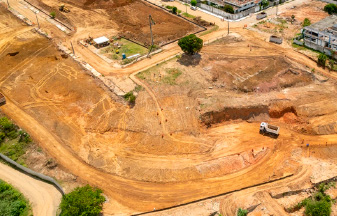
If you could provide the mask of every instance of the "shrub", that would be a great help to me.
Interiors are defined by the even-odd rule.
[[[196,6],[197,4],[197,0],[191,0],[191,4],[192,6]]]
[[[321,53],[318,57],[318,65],[319,65],[323,67],[325,67],[326,63],[327,57],[325,54]]]
[[[172,9],[172,13],[175,14],[177,14],[177,7],[173,7]]]
[[[127,93],[124,95],[124,97],[130,104],[134,104],[136,99],[136,97],[133,93],[132,91]]]
[[[239,208],[237,212],[237,216],[246,216],[248,213],[248,211],[243,209]]]
[[[223,9],[224,11],[229,13],[234,14],[234,10],[232,6],[230,5],[225,5]]]
[[[16,190],[10,185],[0,180],[0,215],[5,215],[16,216],[27,215],[30,208],[27,201],[20,192]]]
[[[178,44],[181,48],[184,53],[191,55],[192,55],[199,52],[203,46],[203,40],[199,38],[193,34],[186,36],[180,39],[178,43]]]
[[[56,16],[56,14],[53,10],[50,14],[50,15],[53,20]]]
[[[331,3],[326,5],[325,4],[324,11],[329,13],[330,15],[334,13],[337,13],[337,6],[335,4]]]
[[[303,22],[303,27],[305,27],[311,25],[311,21],[307,18],[305,18]]]
[[[263,8],[265,8],[269,5],[269,1],[267,0],[262,0],[261,4]],[[282,0],[280,0],[280,1],[281,1]]]
[[[76,215],[91,216],[95,216],[99,215],[102,210],[103,204],[105,200],[105,198],[102,194],[102,190],[87,185],[83,187],[78,187],[76,188],[70,193],[63,196],[60,206],[61,212],[62,210],[61,216],[72,216]]]

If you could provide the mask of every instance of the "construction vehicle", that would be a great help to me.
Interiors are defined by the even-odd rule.
[[[67,13],[71,11],[63,4],[62,3],[59,7],[59,10],[62,12],[64,12]]]
[[[280,128],[277,126],[271,125],[267,123],[263,122],[260,125],[260,134],[267,135],[269,135],[276,138],[279,136],[279,132]]]

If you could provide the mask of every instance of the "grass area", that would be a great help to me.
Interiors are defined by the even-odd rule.
[[[31,142],[30,136],[27,133],[20,129],[7,118],[6,117],[2,117],[1,119],[0,117],[0,152],[18,163],[26,167],[23,156],[25,153]]]
[[[204,36],[205,35],[213,32],[218,30],[219,28],[219,26],[217,25],[213,26],[212,28],[205,31],[200,34],[200,36]]]
[[[122,60],[122,56],[123,52],[127,57],[137,54],[140,54],[141,56],[147,53],[148,51],[148,49],[135,43],[134,43],[123,38],[119,39],[121,40],[116,40],[111,44],[107,47],[103,48],[100,52],[103,54],[108,54],[107,57],[108,57],[115,60]],[[117,44],[121,47],[119,48],[114,46],[115,43],[119,43]]]
[[[164,75],[160,73],[160,70],[164,64],[166,64],[171,61],[176,61],[178,57],[177,55],[176,57],[170,60],[166,61],[165,61],[139,73],[136,76],[140,79],[146,80],[150,82],[153,82],[152,78],[156,80],[161,83],[172,85],[177,85],[176,80],[182,73],[182,71],[177,68],[166,68],[165,71]]]
[[[178,69],[174,68],[169,68],[167,69],[166,70],[166,74],[162,79],[161,81],[166,84],[173,85],[177,84],[176,83],[176,79],[183,73]]]
[[[194,19],[196,17],[193,15],[189,14],[185,12],[183,13],[182,14],[182,15],[188,18]]]
[[[7,216],[31,216],[32,214],[31,208],[27,199],[17,190],[12,187],[12,186],[1,180],[0,181],[0,215]]]

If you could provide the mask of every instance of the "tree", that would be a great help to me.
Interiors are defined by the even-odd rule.
[[[331,3],[326,5],[325,4],[324,11],[329,13],[330,15],[334,13],[337,13],[337,6],[335,4]]]
[[[63,196],[60,206],[60,208],[62,211],[61,216],[95,216],[99,215],[102,210],[103,204],[105,202],[105,198],[102,194],[102,190],[87,185],[83,187],[79,187],[75,188],[72,192]]]
[[[191,0],[191,4],[192,6],[196,6],[197,4],[197,0]]]
[[[261,4],[263,8],[265,8],[269,5],[269,1],[267,0],[262,0]]]
[[[311,25],[311,21],[307,18],[305,18],[302,25],[304,27]]]
[[[177,14],[177,7],[173,7],[172,9],[172,13],[175,14]]]
[[[124,95],[124,97],[130,104],[134,104],[136,99],[136,97],[133,93],[132,91],[129,92]]]
[[[182,38],[179,40],[178,44],[184,52],[185,53],[191,55],[192,55],[199,52],[203,46],[203,40],[199,38],[193,34],[186,36]]]
[[[323,67],[325,67],[326,63],[327,57],[325,54],[321,53],[318,57],[318,65],[319,65]]]
[[[224,11],[229,13],[234,14],[234,10],[232,6],[230,5],[225,5],[224,7]]]
[[[50,14],[50,15],[53,20],[56,16],[56,14],[53,10]]]

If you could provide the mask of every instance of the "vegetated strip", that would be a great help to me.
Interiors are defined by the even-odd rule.
[[[42,174],[34,171],[19,164],[14,161],[6,156],[0,153],[0,159],[2,159],[24,173],[25,173],[33,177],[35,177],[39,179],[47,182],[53,184],[60,193],[64,196],[65,194],[62,187],[52,178],[48,176]]]
[[[26,216],[31,215],[31,206],[29,205],[29,201],[21,192],[11,185],[4,181],[0,179],[0,195],[2,199],[1,201],[0,199],[0,205],[3,209],[0,209],[0,214],[3,215],[15,215]]]
[[[122,38],[136,44],[145,48],[147,49],[150,47],[147,47],[140,43],[136,41],[134,41],[125,37],[121,36],[120,37]]]
[[[235,190],[208,197],[200,199],[185,203],[169,207],[157,210],[149,211],[136,214],[131,215],[134,216],[136,216],[148,214],[148,213],[159,212],[176,208],[184,206],[202,201],[204,201],[210,199],[215,198],[229,194],[247,189],[264,185],[282,180],[293,176],[295,174],[290,174],[283,177],[265,182],[245,187]]]
[[[49,14],[42,9],[34,5],[28,1],[26,0],[24,0],[24,1],[35,8],[41,12],[45,14],[51,18],[50,14]],[[65,24],[56,18],[54,18],[54,20],[62,25],[71,31],[74,31],[74,28],[71,28],[69,27]]]

